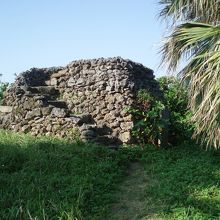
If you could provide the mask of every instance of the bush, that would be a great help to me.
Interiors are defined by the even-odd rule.
[[[169,124],[169,128],[170,136],[169,140],[171,144],[175,145],[187,140],[191,139],[193,131],[193,126],[191,122],[190,123],[191,116],[191,112],[189,111],[188,104],[188,96],[187,87],[181,84],[180,80],[178,78],[174,77],[169,77],[165,76],[158,79],[161,89],[164,95],[164,105],[169,109],[170,113]]]
[[[159,145],[158,141],[160,138],[162,133],[165,126],[165,121],[162,116],[162,113],[165,107],[163,103],[160,101],[154,99],[150,93],[146,90],[140,90],[137,95],[137,103],[134,107],[129,109],[128,112],[132,114],[135,122],[134,127],[132,131],[132,135],[135,141],[136,142],[143,145],[146,144],[150,144]]]
[[[140,90],[137,95],[137,105],[127,111],[133,115],[135,123],[132,134],[135,141],[140,144],[149,144],[160,145],[159,140],[162,140],[167,134],[168,144],[171,145],[176,145],[186,140],[191,139],[193,131],[193,125],[190,123],[191,113],[188,108],[188,99],[187,88],[184,87],[177,78],[173,77],[162,77],[158,79],[164,97],[163,100],[157,100],[151,95],[149,91],[145,90]],[[169,117],[165,116],[166,109],[169,113]]]

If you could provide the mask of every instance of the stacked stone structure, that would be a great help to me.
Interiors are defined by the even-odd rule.
[[[116,58],[84,60],[74,61],[64,67],[39,69],[34,68],[20,74],[15,81],[6,92],[3,104],[0,108],[0,128],[8,129],[18,132],[28,132],[35,136],[40,135],[53,135],[63,137],[74,138],[77,134],[83,139],[103,142],[122,143],[132,143],[131,133],[134,123],[132,116],[125,110],[135,105],[137,92],[141,89],[147,89],[157,99],[161,94],[157,83],[154,78],[153,71],[140,64],[117,57]]]

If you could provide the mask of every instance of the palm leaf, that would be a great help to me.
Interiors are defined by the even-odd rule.
[[[159,4],[161,4],[163,8],[160,13],[161,18],[171,18],[171,19],[175,25],[176,22],[187,21],[196,21],[214,24],[218,23],[215,21],[220,21],[220,4],[219,0],[160,0]]]
[[[196,124],[196,128],[195,136],[202,136],[202,141],[206,141],[207,144],[213,145],[217,148],[220,147],[220,93],[220,39],[220,26],[214,26],[206,24],[196,23],[189,23],[178,26],[168,40],[163,49],[163,62],[168,63],[168,68],[171,70],[175,70],[180,60],[184,57],[187,59],[191,59],[191,62],[179,73],[183,80],[189,82],[190,90],[190,106],[194,114],[193,120]]]
[[[162,53],[162,64],[167,65],[168,70],[171,71],[171,70],[175,71],[180,61],[184,59],[188,60],[195,56],[202,54],[207,51],[213,51],[216,46],[219,42],[220,33],[220,26],[216,26],[200,23],[190,23],[182,24],[175,29],[171,36],[168,37],[166,42],[161,51]],[[190,66],[195,65],[198,60],[197,58]]]
[[[206,141],[207,145],[212,145],[218,149],[220,146],[220,76],[219,72],[220,68],[220,51],[215,51],[209,53],[202,56],[195,57],[193,60],[199,59],[199,65],[195,66],[194,68],[189,66],[187,71],[184,73],[186,78],[187,77],[191,79],[190,88],[190,106],[194,113],[192,120],[196,123],[196,130],[194,135],[198,137],[201,136],[204,138],[200,139],[204,142]]]

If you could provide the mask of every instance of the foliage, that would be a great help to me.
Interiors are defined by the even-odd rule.
[[[164,109],[164,104],[160,101],[154,99],[150,93],[146,90],[139,90],[137,96],[137,102],[136,106],[132,107],[127,111],[132,114],[134,118],[135,123],[134,126],[132,133],[133,137],[137,143],[143,145],[147,143],[154,144],[158,145],[158,141],[160,138],[164,128],[165,122],[163,118],[162,117],[162,113]]]
[[[127,192],[127,195],[123,195],[125,190],[117,191],[118,197],[123,199],[120,201],[122,206],[117,206],[118,210],[113,209],[114,214],[110,208],[108,216],[116,216],[119,218],[107,218],[112,220],[125,219],[145,219],[178,220],[217,220],[220,216],[220,189],[219,185],[220,181],[220,151],[207,151],[196,145],[190,142],[178,146],[165,149],[164,148],[160,149],[150,146],[142,148],[140,162],[144,168],[141,167],[136,174],[134,173],[125,178],[124,187],[132,188],[128,184],[130,178],[136,178],[137,188],[134,190],[136,194],[135,199],[130,195],[134,192]],[[123,204],[131,205],[124,208]],[[130,199],[130,203],[126,200]]]
[[[163,64],[167,64],[169,72],[171,70],[175,71],[183,59],[187,61],[185,66],[179,73],[184,82],[188,82],[189,86],[189,102],[193,115],[192,119],[195,123],[195,135],[209,146],[220,147],[220,77],[219,73],[220,69],[219,62],[220,64],[220,24],[220,4],[219,0],[161,0],[160,2],[163,6],[163,8],[160,15],[164,18],[171,19],[171,28],[174,28],[173,32],[168,38],[162,49],[163,58],[162,59]]]
[[[174,22],[170,24],[172,25],[176,25],[174,24],[187,21],[198,21],[208,23],[217,23],[220,19],[220,13],[219,0],[160,0],[159,3],[163,6],[160,15],[163,19],[170,19]]]
[[[168,132],[168,144],[175,145],[179,144],[186,140],[190,140],[192,136],[193,129],[194,127],[191,122],[191,113],[188,108],[188,95],[187,90],[176,77],[162,77],[158,79],[161,89],[163,93],[164,98],[159,101],[152,97],[152,96],[148,91],[144,90],[140,90],[137,95],[137,105],[127,111],[132,113],[135,122],[134,127],[132,133],[134,138],[137,143],[144,144],[148,143],[153,144],[158,144],[158,140],[162,139],[163,133],[167,128]],[[165,109],[169,111],[169,116],[165,118],[163,113]]]
[[[170,135],[169,142],[174,145],[180,144],[181,143],[185,140],[189,140],[191,139],[194,126],[191,122],[191,113],[189,109],[188,108],[188,95],[186,86],[182,85],[179,79],[173,76],[168,77],[164,76],[165,77],[160,77],[158,80],[159,84],[164,96],[164,104],[169,111],[170,112],[169,119],[169,129]]]
[[[147,175],[149,180],[146,184],[145,193],[145,197],[146,205],[149,200],[153,203],[151,212],[152,212],[160,216],[155,219],[174,220],[191,219],[198,220],[219,219],[220,207],[220,189],[219,185],[220,179],[220,151],[210,151],[208,152],[195,145],[192,148],[192,143],[185,144],[177,147],[165,149],[160,149],[149,147],[143,151],[142,158],[142,162],[145,167],[145,175]]]
[[[99,146],[93,144],[78,142],[72,143],[65,140],[60,140],[49,138],[35,138],[25,135],[17,135],[0,131],[0,187],[1,191],[0,202],[0,219],[59,219],[66,219],[70,220],[83,219],[103,219],[102,217],[105,213],[109,204],[113,199],[112,192],[122,175],[124,169],[128,162],[135,158],[138,154],[137,150],[120,149],[118,152],[109,150],[105,147]]]
[[[108,150],[107,148],[89,143],[76,142],[72,143],[65,140],[60,140],[49,138],[35,138],[25,135],[17,135],[0,131],[0,186],[1,190],[0,205],[0,219],[53,219],[73,220],[86,219],[112,219],[113,214],[111,205],[120,194],[119,187],[125,176],[124,170],[128,168],[128,162],[140,162],[144,167],[136,178],[140,176],[141,186],[136,192],[140,194],[140,199],[145,205],[134,215],[142,218],[146,213],[164,220],[189,219],[201,220],[212,219],[219,219],[220,207],[220,151],[205,151],[191,143],[166,149],[159,149],[149,146],[145,148],[135,147],[122,148],[117,151]]]
[[[1,83],[0,81],[0,105],[3,98],[4,93],[6,90],[8,86],[8,83]]]

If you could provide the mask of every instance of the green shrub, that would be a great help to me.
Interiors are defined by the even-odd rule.
[[[132,114],[134,118],[135,124],[134,122],[134,127],[132,131],[132,135],[135,141],[140,144],[144,145],[145,144],[153,144],[158,145],[158,140],[159,140],[163,130],[164,129],[165,121],[162,117],[162,113],[165,107],[163,103],[160,101],[154,99],[150,93],[146,90],[140,90],[137,95],[137,102],[136,106],[132,107],[127,111]]]
[[[178,78],[174,77],[169,77],[165,76],[158,79],[161,89],[164,95],[164,104],[170,112],[169,125],[169,130],[170,136],[169,140],[171,144],[178,144],[184,141],[184,140],[188,140],[191,139],[193,131],[193,126],[190,121],[191,117],[191,112],[189,111],[188,104],[188,96],[187,87],[181,84],[180,80]]]
[[[140,144],[151,144],[158,145],[159,140],[163,140],[163,139],[167,134],[168,144],[171,145],[176,145],[183,142],[185,140],[191,139],[193,131],[193,125],[190,123],[191,113],[188,108],[188,99],[187,88],[185,88],[177,78],[173,77],[162,77],[158,79],[161,89],[163,93],[163,100],[157,100],[146,90],[142,90],[138,91],[137,96],[137,104],[127,111],[132,114],[135,122],[132,134],[135,141]],[[167,109],[169,113],[169,116],[164,116]]]

